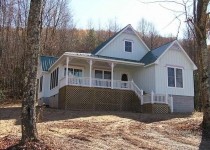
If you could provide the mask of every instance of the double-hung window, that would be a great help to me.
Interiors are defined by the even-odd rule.
[[[82,77],[82,69],[70,68],[68,68],[68,76]],[[64,76],[66,76],[66,67],[64,71]]]
[[[125,51],[128,52],[132,52],[132,42],[131,41],[127,41],[126,39],[125,44]]]
[[[102,79],[112,80],[111,79],[111,71],[95,70],[95,78]]]
[[[183,69],[179,68],[168,67],[168,87],[174,87],[183,88]]]
[[[102,80],[95,80],[95,85],[98,86],[111,87],[111,71],[97,70],[95,70],[95,78],[98,79],[104,79]]]

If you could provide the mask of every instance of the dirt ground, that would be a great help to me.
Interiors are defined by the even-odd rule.
[[[210,149],[210,140],[203,137],[200,126],[202,119],[202,113],[186,114],[158,114],[154,115],[150,114],[133,113],[127,112],[99,112],[77,111],[68,111],[46,108],[43,117],[43,121],[37,124],[38,132],[40,138],[54,149],[71,150],[69,149],[90,150],[135,150],[139,149],[160,150],[166,149],[171,150],[185,150],[198,149],[205,150]],[[21,136],[20,117],[20,105],[16,104],[0,106],[0,149],[4,149],[13,144],[17,143]]]

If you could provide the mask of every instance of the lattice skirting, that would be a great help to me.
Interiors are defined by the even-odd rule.
[[[165,114],[170,112],[169,106],[166,104],[144,104],[142,107],[142,112],[144,113],[148,113],[161,114]]]
[[[106,111],[140,111],[140,101],[133,91],[113,89],[99,88],[81,87],[77,86],[66,86],[62,88],[61,88],[59,92],[59,100],[58,104],[59,108],[63,109],[78,110],[87,110]]]

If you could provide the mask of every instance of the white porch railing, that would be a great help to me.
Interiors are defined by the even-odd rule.
[[[95,87],[100,87],[107,88],[111,88],[111,80],[106,79],[102,79],[92,78],[92,86]]]
[[[164,104],[168,104],[171,110],[172,113],[173,111],[173,97],[168,95],[169,94],[155,94],[154,92],[150,92],[152,93],[150,94],[143,95],[143,101],[142,105],[145,104],[150,103],[154,104],[155,103]]]
[[[91,85],[90,84],[90,82],[89,78],[79,77],[69,77],[68,80],[68,84],[71,85],[87,86]]]
[[[118,89],[127,89],[131,90],[131,81],[124,81],[118,80],[114,80],[113,84],[113,88]]]

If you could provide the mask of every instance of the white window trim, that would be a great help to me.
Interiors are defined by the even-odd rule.
[[[70,68],[74,69],[78,69],[82,70],[82,77],[84,77],[84,67],[74,66],[68,66],[69,70]],[[64,71],[65,73],[66,64],[64,67]],[[63,74],[65,78],[65,76],[67,74]],[[70,75],[69,77],[71,77]]]
[[[126,40],[128,39],[124,40],[124,51],[128,53],[132,53],[133,51],[133,46],[134,42],[131,40]],[[131,52],[126,51],[125,48],[125,42],[131,42]]]
[[[173,88],[184,89],[184,71],[183,67],[167,66],[166,69],[167,67],[167,87],[169,88]],[[175,79],[175,87],[172,87],[168,85],[168,68],[172,68],[175,69],[174,73],[175,77],[174,75]],[[182,71],[182,77],[183,87],[177,87],[176,84],[176,69],[181,69]]]
[[[96,78],[95,75],[95,71],[98,70],[98,71],[102,71],[102,79],[104,79],[104,72],[107,71],[112,73],[111,70],[106,69],[108,70],[104,69],[94,69],[94,78]],[[107,78],[106,80],[108,80]],[[111,80],[111,79],[110,78],[110,80]]]

